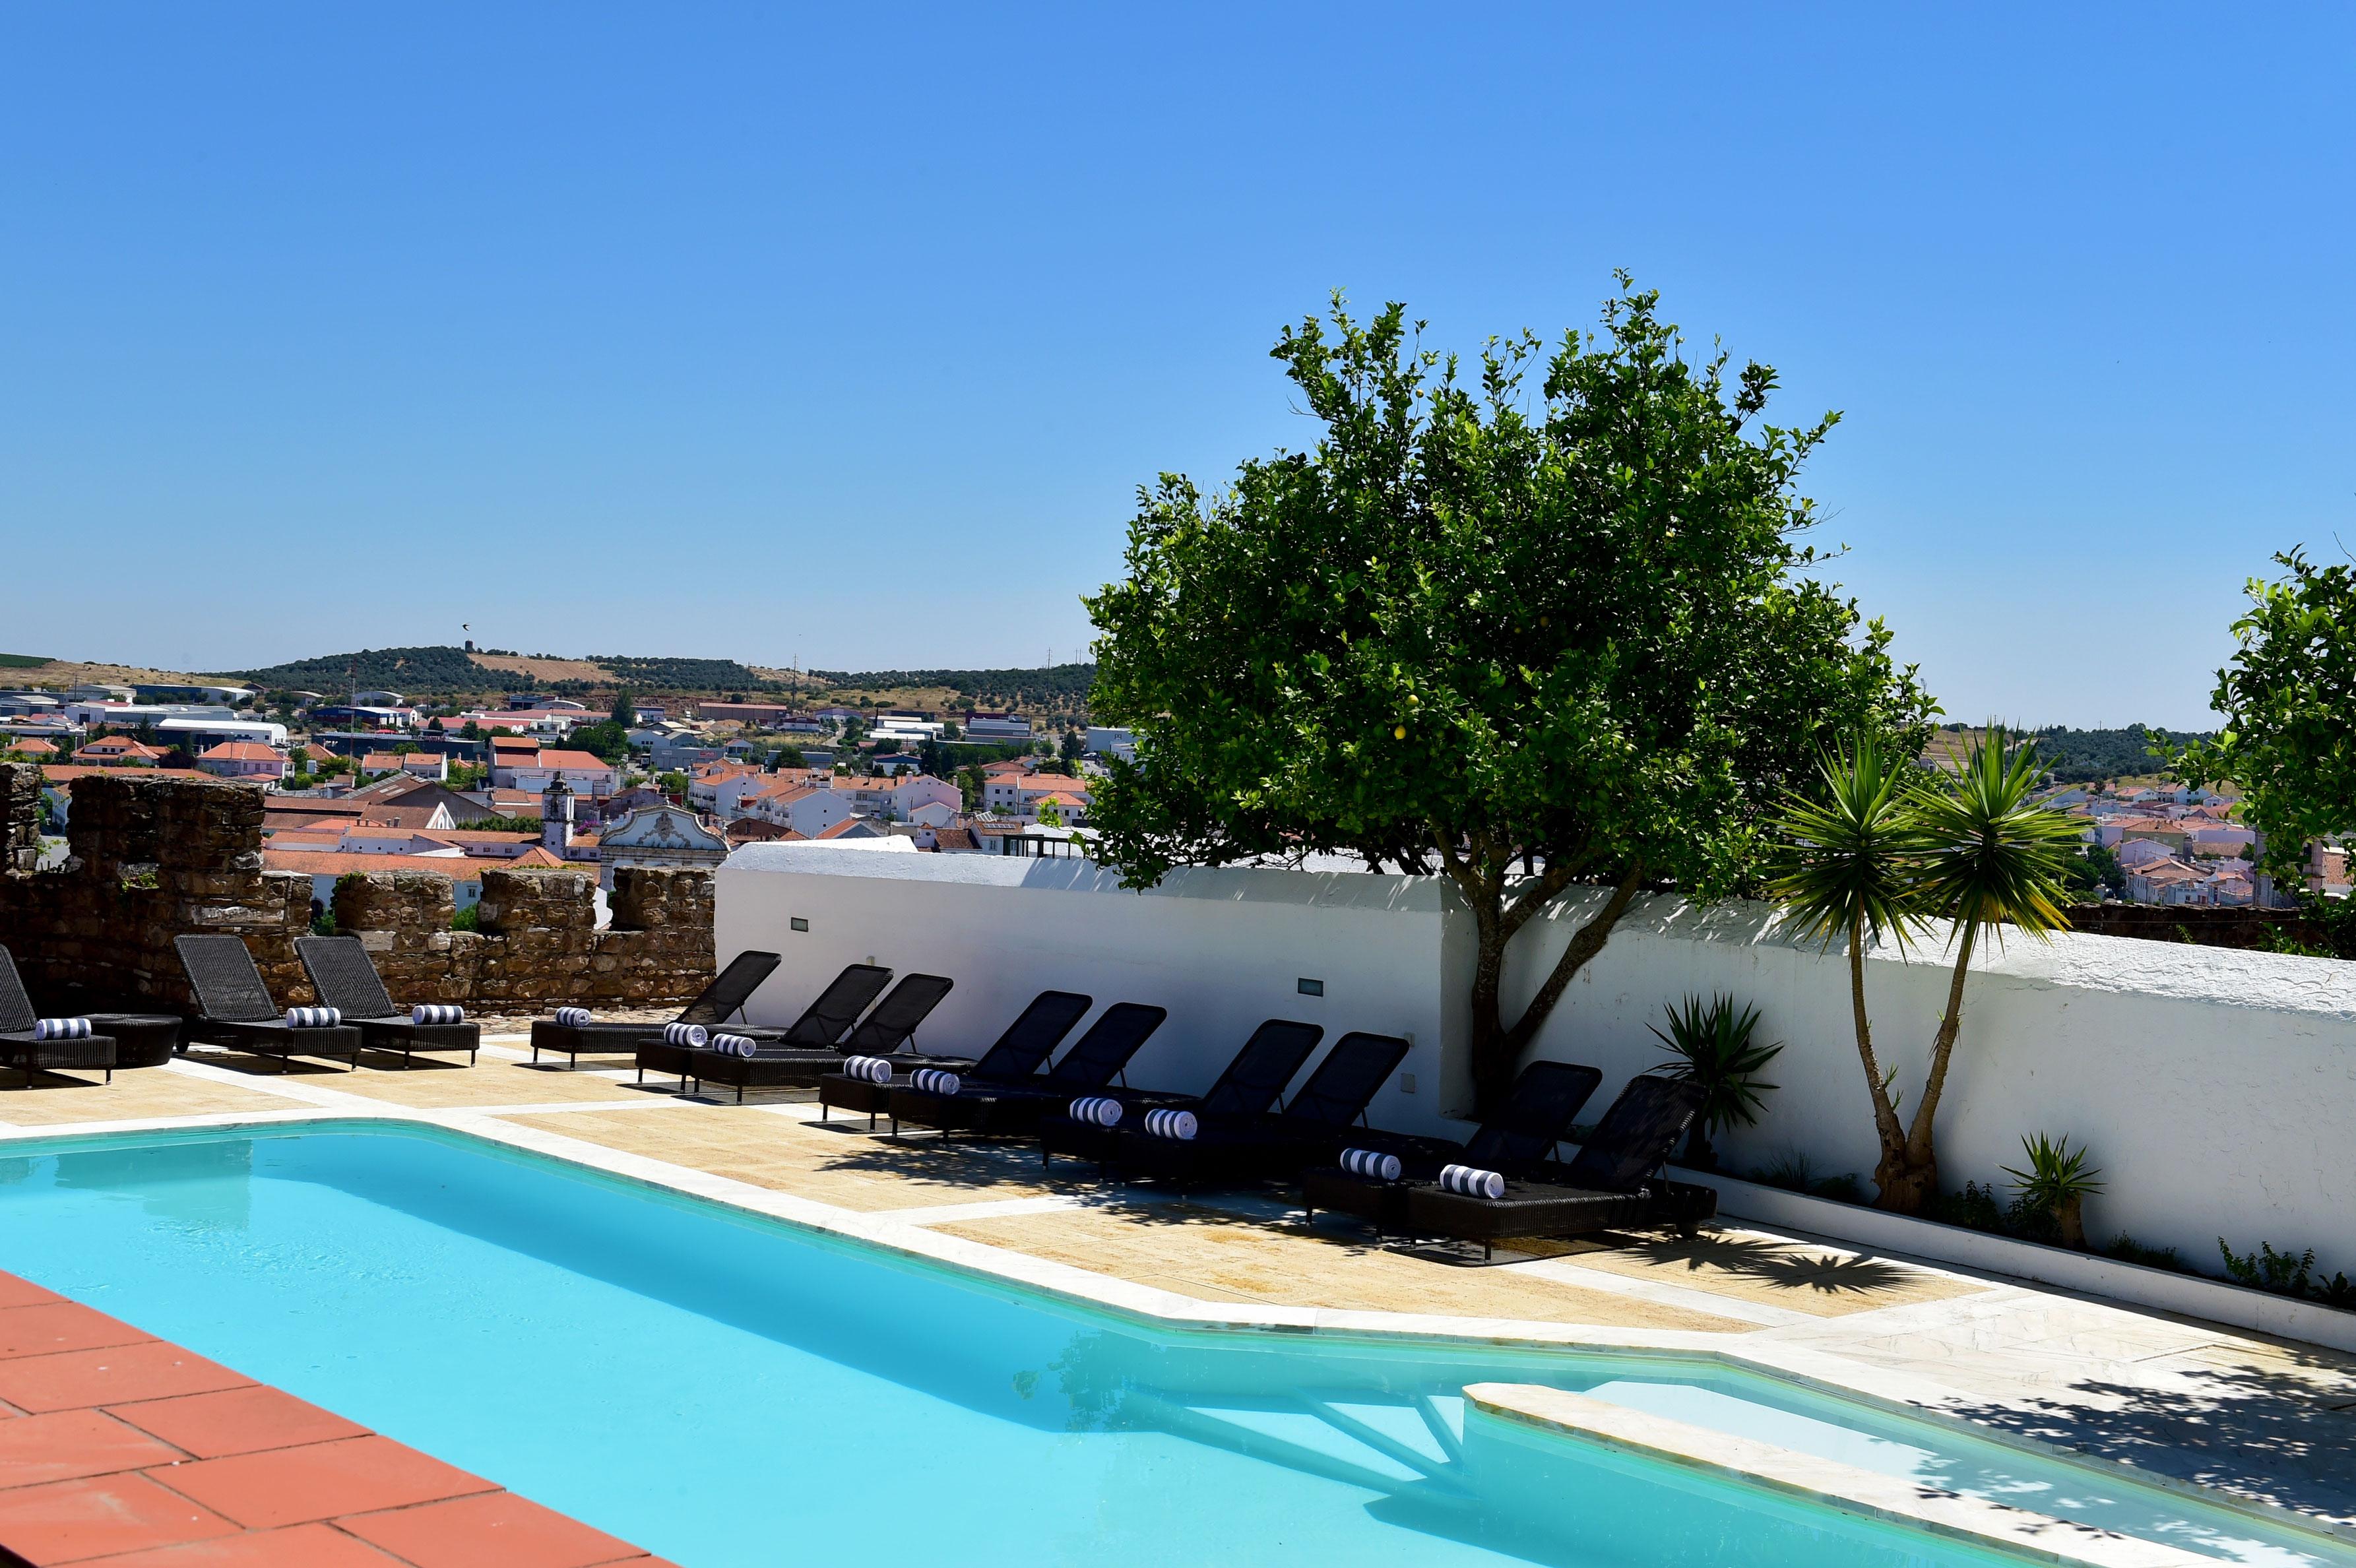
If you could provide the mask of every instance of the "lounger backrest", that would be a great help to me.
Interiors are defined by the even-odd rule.
[[[37,1021],[37,1016],[7,950],[0,946],[0,1032],[19,1032],[32,1029]]]
[[[849,965],[833,980],[786,1033],[784,1044],[818,1048],[833,1048],[890,981],[892,970],[882,966],[860,964]]]
[[[1322,1026],[1280,1019],[1264,1020],[1202,1098],[1201,1106],[1205,1115],[1235,1117],[1255,1117],[1269,1112],[1322,1039]]]
[[[1369,1103],[1410,1048],[1404,1039],[1355,1031],[1338,1040],[1283,1110],[1285,1120],[1339,1129],[1347,1126],[1363,1115]]]
[[[953,987],[954,981],[945,976],[919,974],[904,976],[865,1019],[855,1028],[842,1047],[847,1053],[884,1056],[897,1051],[906,1044],[914,1031]]]
[[[1130,1060],[1167,1017],[1166,1009],[1156,1006],[1121,1003],[1109,1007],[1050,1070],[1045,1078],[1059,1091],[1104,1088],[1121,1073]]]
[[[1529,1063],[1518,1076],[1504,1105],[1467,1142],[1462,1164],[1516,1177],[1551,1157],[1556,1146],[1566,1136],[1573,1118],[1601,1083],[1601,1071],[1590,1066],[1554,1061]]]
[[[359,938],[348,936],[327,937],[312,936],[296,939],[297,952],[322,1003],[351,1018],[380,1019],[393,1016],[397,1009]]]
[[[1037,996],[983,1055],[968,1076],[975,1080],[999,1083],[1016,1082],[1034,1076],[1067,1033],[1092,1007],[1091,997],[1050,989]]]
[[[175,938],[176,947],[204,1018],[221,1022],[267,1022],[282,1017],[251,954],[241,938],[228,934],[184,934]]]
[[[1569,1166],[1565,1179],[1572,1186],[1596,1190],[1624,1192],[1633,1190],[1664,1164],[1698,1109],[1701,1091],[1691,1083],[1654,1075],[1632,1079]]]
[[[727,1023],[743,1010],[752,996],[781,963],[780,955],[773,952],[748,950],[738,955],[678,1016],[677,1022],[714,1026]]]

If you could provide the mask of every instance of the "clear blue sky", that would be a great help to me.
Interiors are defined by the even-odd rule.
[[[2356,545],[2356,138],[2347,120],[2356,11],[2320,9],[1834,7],[1115,6],[989,16],[977,7],[145,5],[13,6],[0,23],[0,526],[17,580],[0,600],[0,649],[204,668],[459,635],[530,651],[688,653],[828,667],[1038,662],[1085,645],[1077,594],[1116,574],[1134,485],[1168,468],[1215,482],[1244,454],[1308,439],[1266,347],[1331,289],[1408,301],[1442,344],[1591,323],[1615,265],[1664,290],[1672,318],[1783,371],[1785,417],[1847,413],[1808,482],[1852,551],[1840,571],[1958,718],[2198,723],[2244,579],[2277,547]]]

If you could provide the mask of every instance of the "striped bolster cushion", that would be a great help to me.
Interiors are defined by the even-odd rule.
[[[871,1055],[853,1055],[847,1059],[844,1068],[845,1074],[853,1079],[878,1084],[889,1083],[893,1076],[893,1065],[884,1058]]]
[[[743,1058],[752,1058],[757,1051],[756,1042],[749,1037],[725,1032],[711,1035],[708,1047],[723,1054],[731,1054]]]
[[[1387,1182],[1398,1182],[1401,1173],[1401,1162],[1396,1155],[1358,1148],[1348,1148],[1342,1152],[1339,1162],[1342,1168],[1350,1174],[1365,1179]]]
[[[701,1049],[708,1043],[709,1032],[702,1025],[672,1022],[664,1026],[663,1038],[667,1044]]]
[[[412,1008],[412,1022],[417,1025],[454,1025],[464,1020],[464,1008],[461,1005],[421,1003]]]
[[[89,1038],[93,1033],[90,1019],[80,1017],[70,1018],[40,1019],[37,1020],[34,1031],[36,1040]]]
[[[921,1092],[947,1096],[956,1096],[961,1088],[961,1080],[957,1073],[943,1070],[926,1068],[917,1070],[910,1074],[911,1085]]]
[[[1198,1131],[1197,1119],[1192,1112],[1180,1109],[1158,1108],[1147,1112],[1144,1121],[1144,1129],[1150,1136],[1182,1140],[1192,1140]]]
[[[1501,1173],[1452,1164],[1444,1167],[1440,1174],[1439,1184],[1444,1191],[1494,1200],[1504,1198],[1506,1183]]]
[[[561,1007],[555,1010],[554,1020],[558,1025],[570,1028],[578,1028],[586,1026],[593,1022],[593,1015],[590,1009],[578,1007]]]
[[[1074,1121],[1108,1127],[1117,1125],[1121,1119],[1125,1108],[1119,1099],[1104,1096],[1087,1096],[1074,1100],[1068,1109],[1068,1114]]]
[[[291,1029],[317,1029],[337,1027],[340,1023],[341,1015],[337,1008],[327,1007],[299,1007],[287,1009],[285,1023]]]

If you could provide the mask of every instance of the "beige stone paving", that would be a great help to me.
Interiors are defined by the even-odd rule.
[[[876,1211],[1038,1196],[1075,1189],[1052,1186],[1036,1179],[1036,1168],[993,1151],[940,1145],[927,1138],[899,1144],[838,1121],[832,1129],[752,1108],[683,1103],[675,1108],[608,1115],[592,1112],[506,1118],[522,1125],[855,1211]]]
[[[939,1222],[934,1230],[1196,1297],[1248,1300],[1276,1305],[1505,1317],[1558,1323],[1731,1333],[1750,1331],[1751,1324],[1498,1269],[1473,1269],[1397,1252],[1297,1225],[1247,1221],[1186,1204],[1167,1206],[1098,1208]]]
[[[463,1061],[430,1063],[423,1059],[412,1068],[380,1068],[365,1064],[358,1072],[320,1081],[320,1086],[413,1108],[490,1108],[518,1104],[607,1102],[635,1104],[646,1100],[650,1093],[604,1077],[485,1059],[470,1071]]]
[[[230,1084],[155,1068],[118,1072],[112,1085],[82,1083],[78,1073],[70,1084],[62,1077],[39,1077],[30,1088],[0,1090],[0,1124],[27,1128],[76,1123],[284,1111],[308,1108],[301,1102],[267,1093],[264,1085]]]
[[[1712,1232],[1690,1241],[1622,1235],[1558,1243],[1547,1250],[1565,1264],[1629,1278],[1672,1285],[1824,1317],[1978,1294],[1988,1287],[1984,1284],[1881,1259],[1740,1232]]]

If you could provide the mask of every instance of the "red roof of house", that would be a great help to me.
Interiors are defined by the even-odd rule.
[[[477,881],[488,862],[462,856],[426,856],[280,848],[265,846],[262,851],[264,869],[340,875],[354,872],[410,870],[437,873],[456,881]]]
[[[58,748],[48,741],[36,737],[11,739],[4,749],[11,750],[28,757],[53,755],[57,753]]]
[[[542,768],[575,770],[610,770],[610,765],[594,754],[576,750],[544,750],[538,751],[534,765]]]
[[[273,762],[283,760],[275,750],[262,743],[248,741],[227,741],[218,744],[200,754],[200,760],[231,762]]]
[[[536,845],[531,848],[504,863],[508,868],[540,869],[566,869],[567,863],[552,853],[543,846]]]

